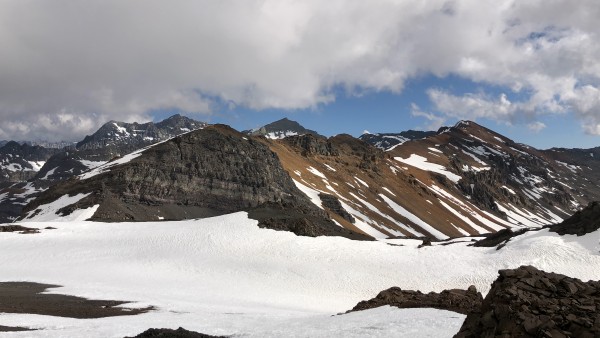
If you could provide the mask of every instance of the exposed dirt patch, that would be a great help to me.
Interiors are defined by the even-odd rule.
[[[79,297],[56,294],[42,294],[46,289],[60,287],[56,285],[43,284],[28,282],[0,282],[0,312],[8,313],[31,314],[35,314],[83,319],[130,315],[135,315],[147,312],[154,309],[152,307],[137,309],[131,309],[117,306],[130,303],[126,301],[102,300],[91,300]]]

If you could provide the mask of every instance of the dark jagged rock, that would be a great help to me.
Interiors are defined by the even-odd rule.
[[[192,331],[186,330],[181,327],[175,330],[163,328],[161,329],[152,328],[145,331],[131,338],[225,338],[225,336],[216,336],[204,334]]]
[[[337,197],[329,194],[323,193],[319,193],[319,197],[322,203],[322,206],[335,214],[340,216],[351,223],[355,223],[355,218],[346,211],[341,204]]]
[[[524,266],[513,270],[500,270],[498,279],[494,282],[479,311],[468,315],[459,332],[455,337],[459,338],[492,337],[591,337],[600,337],[600,282],[596,281],[585,282],[559,274],[545,272],[530,266]]]
[[[402,308],[433,308],[451,311],[466,314],[476,311],[480,308],[483,298],[480,292],[477,292],[475,286],[471,286],[466,290],[457,289],[445,290],[439,293],[431,292],[425,295],[419,291],[403,290],[398,287],[394,287],[380,292],[374,299],[359,302],[353,309],[347,312],[364,310],[387,305]]]
[[[550,230],[561,235],[574,235],[581,236],[600,229],[600,202],[595,201],[590,203],[587,207],[582,210],[578,211],[571,217],[558,224],[549,226]]]
[[[15,224],[10,224],[12,225],[8,225],[0,226],[0,232],[19,232],[22,234],[26,234],[39,233],[39,230],[35,228],[30,228]]]
[[[375,147],[368,143],[347,134],[340,134],[332,137],[328,140],[339,153],[355,156],[361,158],[361,161],[358,166],[361,169],[367,171],[378,172],[381,170],[380,165],[386,157],[385,151]]]
[[[15,332],[30,331],[34,331],[34,329],[32,329],[24,327],[18,327],[6,326],[0,325],[0,332]]]
[[[179,136],[145,150],[142,155],[124,164],[113,167],[108,171],[84,180],[72,179],[58,184],[43,193],[24,209],[24,213],[34,212],[39,205],[51,202],[66,194],[71,196],[81,193],[92,194],[73,205],[64,208],[60,211],[67,214],[76,209],[100,205],[91,219],[99,221],[147,221],[160,219],[175,220],[206,217],[246,210],[252,218],[259,220],[259,225],[279,230],[289,230],[299,235],[313,236],[332,235],[366,239],[367,237],[341,228],[331,221],[325,212],[311,203],[307,196],[297,189],[289,175],[282,167],[277,155],[260,141],[246,138],[240,133],[225,125],[215,125]]]
[[[503,229],[495,233],[486,234],[480,235],[485,237],[485,238],[474,243],[473,242],[473,246],[478,247],[494,247],[496,246],[498,250],[503,246],[512,238],[520,235],[530,230],[528,229],[520,229],[514,232],[510,229]]]
[[[325,138],[326,137],[316,136],[312,134],[304,134],[306,135],[294,136],[285,137],[284,142],[301,150],[301,154],[304,156],[312,156],[316,155],[327,156],[338,156],[339,152],[331,142],[331,141]]]
[[[418,248],[422,248],[428,246],[432,246],[432,242],[430,238],[424,238],[422,242],[418,247]]]

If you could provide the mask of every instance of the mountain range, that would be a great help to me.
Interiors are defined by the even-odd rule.
[[[13,224],[0,225],[0,257],[4,282],[0,282],[0,312],[6,313],[0,331],[36,332],[44,336],[135,336],[204,336],[197,331],[219,336],[279,337],[288,335],[318,337],[410,336],[461,337],[504,336],[597,337],[600,300],[598,241],[600,205],[598,201],[598,148],[535,150],[468,120],[428,133],[396,133],[397,144],[386,143],[390,134],[369,134],[357,138],[344,134],[328,138],[302,129],[288,120],[269,125],[269,133],[239,132],[226,125],[211,125],[176,115],[159,123],[133,124],[111,121],[79,143],[57,150],[10,141],[1,149],[7,174],[0,190],[0,215]]]
[[[3,221],[64,216],[95,207],[90,219],[106,221],[176,220],[211,216],[245,210],[263,226],[309,236],[336,235],[358,239],[412,237],[438,240],[497,232],[502,229],[536,227],[560,222],[591,201],[600,200],[600,148],[539,150],[519,143],[473,122],[463,121],[435,132],[404,132],[396,134],[366,134],[358,138],[343,134],[327,138],[285,119],[254,130],[239,132],[223,125],[211,125],[177,115],[158,123],[133,124],[111,121],[73,147],[59,151],[10,143],[0,149],[0,154],[14,160],[3,166],[10,174],[0,192],[0,215]]]

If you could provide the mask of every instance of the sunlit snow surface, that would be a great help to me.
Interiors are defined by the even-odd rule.
[[[517,267],[524,264],[582,279],[600,279],[599,232],[580,237],[556,235],[545,230],[529,232],[514,239],[502,249],[467,247],[468,242],[417,248],[418,240],[397,240],[390,246],[385,241],[365,242],[329,237],[308,238],[257,227],[256,221],[248,219],[246,213],[241,212],[214,218],[174,222],[122,223],[68,222],[33,222],[26,225],[43,229],[39,234],[0,233],[0,281],[27,281],[64,285],[53,292],[97,299],[127,300],[137,302],[133,306],[156,305],[157,310],[143,315],[84,320],[24,314],[0,314],[0,325],[33,327],[41,330],[6,334],[18,337],[119,337],[135,335],[151,327],[182,327],[202,333],[246,337],[429,337],[451,337],[460,326],[465,316],[446,311],[423,309],[401,310],[387,307],[349,315],[331,316],[352,308],[358,301],[374,297],[379,291],[394,286],[426,292],[454,288],[465,288],[472,284],[485,293],[500,269]],[[45,230],[48,225],[58,229]]]
[[[457,183],[462,177],[451,172],[447,170],[444,166],[434,163],[428,162],[428,159],[422,156],[415,154],[411,154],[409,158],[395,157],[394,159],[401,162],[412,166],[422,170],[434,172],[443,175],[447,178],[455,183]]]
[[[91,218],[98,208],[99,204],[85,209],[77,209],[73,211],[68,215],[62,216],[59,210],[64,207],[74,204],[91,194],[84,194],[82,193],[74,196],[65,195],[50,203],[38,206],[37,208],[27,213],[27,214],[21,222],[40,222],[55,221],[60,222],[83,221]]]

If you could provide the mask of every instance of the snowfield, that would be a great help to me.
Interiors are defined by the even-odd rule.
[[[419,249],[417,240],[396,240],[394,247],[385,241],[363,242],[331,237],[309,238],[257,227],[257,222],[248,218],[246,213],[241,212],[214,218],[174,222],[122,223],[102,223],[81,221],[63,222],[28,222],[25,226],[40,228],[40,234],[0,233],[0,281],[25,281],[63,285],[52,292],[90,298],[134,301],[124,307],[154,306],[158,309],[142,315],[91,319],[75,319],[25,314],[0,314],[0,325],[38,327],[38,331],[2,333],[11,337],[119,337],[135,335],[151,327],[184,328],[209,334],[251,337],[369,337],[451,337],[458,331],[465,315],[434,309],[399,309],[386,307],[340,316],[331,316],[350,309],[359,301],[372,298],[380,291],[393,286],[425,292],[467,287],[472,284],[485,294],[496,277],[498,269],[513,268],[526,264],[585,280],[600,280],[600,231],[583,236],[559,236],[546,230],[532,231],[513,239],[504,249],[467,247],[469,239],[449,245],[437,244]]]

